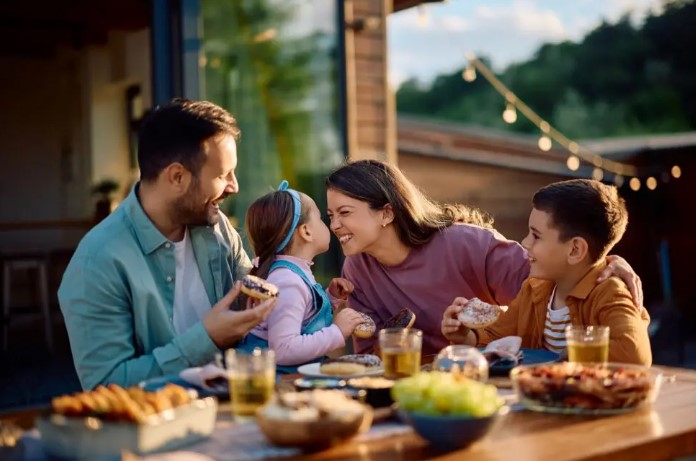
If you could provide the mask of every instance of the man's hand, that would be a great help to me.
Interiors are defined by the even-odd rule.
[[[642,283],[640,278],[624,258],[616,255],[610,255],[606,257],[608,265],[602,272],[597,279],[597,284],[612,276],[616,276],[626,283],[627,287],[631,293],[634,303],[637,308],[642,309],[643,303],[643,296]]]
[[[342,299],[347,299],[348,295],[354,291],[354,285],[350,281],[344,278],[334,278],[330,283],[328,289],[329,294],[335,298]]]
[[[470,329],[464,326],[458,319],[458,315],[468,302],[468,298],[458,297],[453,300],[451,305],[447,307],[443,315],[441,326],[441,331],[444,337],[454,344],[462,344],[475,345],[476,341],[475,336]]]
[[[237,282],[229,292],[213,306],[203,320],[203,324],[213,342],[221,349],[226,349],[242,339],[251,329],[266,319],[276,304],[278,298],[272,298],[256,303],[249,299],[247,303],[247,309],[242,311],[234,311],[229,308],[241,292],[241,283]]]

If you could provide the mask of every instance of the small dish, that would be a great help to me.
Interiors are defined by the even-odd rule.
[[[375,408],[390,407],[394,402],[390,393],[395,381],[380,377],[362,377],[360,378],[352,378],[347,381],[348,387],[356,390],[365,392],[364,402]]]
[[[345,388],[347,384],[345,380],[336,378],[299,378],[293,381],[293,384],[296,390],[300,391],[304,391],[318,389],[341,389]]]
[[[353,378],[365,376],[381,376],[384,372],[383,367],[376,367],[365,372],[356,374],[339,376],[326,374],[320,371],[321,363],[311,363],[303,365],[298,368],[298,373],[299,373],[308,377],[325,378],[336,378],[340,379],[345,378]]]

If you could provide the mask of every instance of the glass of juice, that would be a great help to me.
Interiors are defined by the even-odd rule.
[[[384,370],[384,378],[395,379],[411,376],[420,371],[422,340],[422,330],[406,328],[388,328],[380,331],[379,336],[379,342]]]
[[[229,383],[232,412],[235,419],[243,419],[253,417],[257,409],[269,401],[274,392],[276,367],[275,360],[275,353],[271,350],[257,348],[250,353],[242,353],[230,348],[225,353],[225,362]]]
[[[607,362],[609,354],[609,334],[610,330],[608,326],[584,326],[570,325],[566,327],[565,332],[568,354],[568,360],[572,362]]]

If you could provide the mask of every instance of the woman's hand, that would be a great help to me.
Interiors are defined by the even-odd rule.
[[[632,296],[635,306],[640,309],[643,305],[643,296],[642,283],[640,278],[624,258],[616,255],[610,255],[606,257],[608,265],[602,272],[597,279],[597,284],[612,276],[616,276],[625,282]]]
[[[443,315],[441,326],[441,331],[444,337],[454,344],[464,344],[475,345],[476,340],[470,329],[464,326],[458,319],[458,315],[468,302],[468,298],[458,297],[453,300],[451,305],[447,307]]]
[[[354,330],[363,320],[363,319],[360,313],[351,308],[346,307],[338,312],[335,316],[334,322],[341,331],[345,339],[349,338],[352,334]]]
[[[350,281],[344,278],[334,278],[330,283],[328,289],[329,294],[335,298],[342,299],[347,299],[348,295],[354,291],[354,285]]]

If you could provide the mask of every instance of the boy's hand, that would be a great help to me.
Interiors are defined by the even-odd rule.
[[[612,276],[616,276],[622,280],[627,286],[632,296],[635,306],[640,310],[643,304],[643,296],[642,283],[640,278],[624,258],[616,255],[610,255],[605,258],[608,265],[602,272],[597,279],[597,284]]]
[[[328,288],[328,292],[335,298],[342,299],[347,299],[348,295],[354,291],[354,285],[350,281],[344,278],[334,278],[330,283]]]
[[[362,321],[362,316],[358,312],[351,308],[346,307],[340,311],[335,315],[334,323],[338,326],[342,333],[345,339],[349,338],[352,334],[354,330]]]
[[[247,299],[247,309],[243,311],[234,311],[229,308],[241,293],[241,283],[237,282],[229,293],[214,305],[203,320],[203,324],[211,339],[220,349],[226,349],[242,339],[251,329],[266,319],[276,304],[278,298],[272,298],[258,302],[251,299]]]
[[[471,344],[472,340],[470,337],[471,330],[463,325],[458,319],[458,315],[468,302],[468,298],[458,297],[453,300],[451,305],[447,307],[443,315],[441,326],[441,331],[444,337],[454,344],[467,344],[474,345],[476,344]]]

